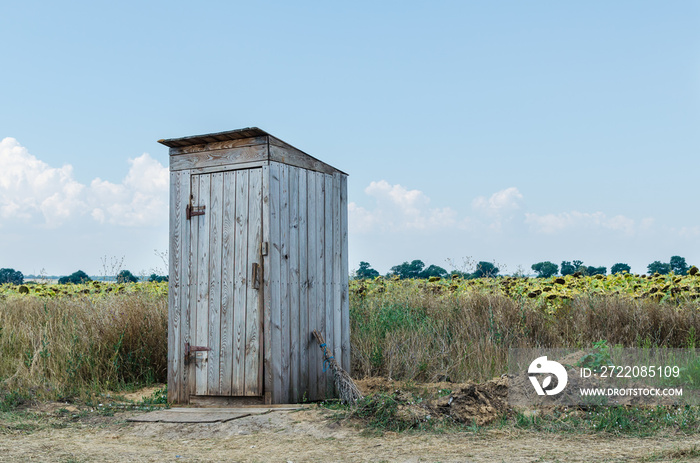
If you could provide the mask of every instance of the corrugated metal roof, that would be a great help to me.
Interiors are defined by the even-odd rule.
[[[174,148],[215,142],[262,136],[271,135],[266,132],[256,127],[251,127],[230,131],[208,134],[169,139],[162,139],[157,141],[166,146]]]

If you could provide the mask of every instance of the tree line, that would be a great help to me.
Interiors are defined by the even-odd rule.
[[[468,279],[475,278],[499,276],[500,269],[491,262],[481,261],[477,263],[475,271],[470,273],[456,270],[449,272],[443,268],[436,265],[426,266],[424,262],[419,259],[392,266],[386,277],[397,277],[401,279],[415,279],[446,278],[455,276]],[[607,275],[608,269],[604,266],[586,266],[580,259],[570,261],[562,261],[560,265],[547,261],[539,262],[530,266],[538,278],[547,278],[557,275],[565,276],[570,275]],[[683,257],[673,255],[667,264],[656,260],[647,266],[647,270],[650,275],[657,274],[666,274],[673,273],[677,275],[686,275],[690,268]],[[372,279],[382,275],[367,262],[362,261],[354,274],[355,279]],[[632,267],[625,263],[616,263],[610,269],[611,274],[630,272]]]
[[[24,283],[24,274],[11,268],[2,268],[0,271],[0,284],[10,283],[8,284],[20,285]],[[81,284],[89,282],[93,280],[85,271],[79,270],[67,276],[63,276],[58,279],[58,284]],[[117,274],[116,279],[117,283],[123,283],[138,282],[139,278],[134,275],[128,270],[122,270]],[[152,282],[161,282],[168,281],[168,276],[160,276],[154,273],[150,275],[147,281]]]
[[[415,279],[446,278],[455,276],[467,279],[499,276],[500,269],[493,263],[484,261],[477,262],[475,272],[466,272],[455,270],[449,272],[445,269],[436,265],[426,266],[422,260],[414,260],[391,267],[386,276],[404,279]],[[562,261],[560,266],[549,261],[539,262],[531,266],[537,277],[548,278],[559,274],[563,276],[572,275],[607,275],[607,267],[586,266],[580,259],[571,261]],[[672,256],[667,264],[656,260],[646,267],[649,274],[667,274],[686,275],[690,267],[682,256]],[[8,283],[18,285],[24,284],[24,275],[19,271],[9,268],[1,268],[0,273],[0,284]],[[355,279],[372,279],[382,275],[367,262],[362,261],[354,274]],[[61,277],[58,281],[59,284],[79,284],[88,282],[93,280],[84,271],[78,270],[70,275]],[[128,270],[122,270],[116,276],[117,283],[138,282],[139,278],[135,276]],[[615,263],[610,270],[611,274],[630,272],[632,268],[626,263]],[[152,282],[159,282],[168,281],[168,277],[151,274],[147,281]]]

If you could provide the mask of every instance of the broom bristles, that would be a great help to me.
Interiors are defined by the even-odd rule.
[[[341,402],[348,404],[353,404],[362,399],[363,395],[348,373],[340,366],[333,356],[330,355],[325,347],[325,341],[322,335],[316,329],[312,332],[324,353],[324,362],[327,362],[333,373],[334,381],[336,388],[338,391]]]

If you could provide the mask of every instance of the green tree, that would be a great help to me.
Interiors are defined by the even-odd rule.
[[[9,268],[2,268],[0,271],[0,284],[8,283],[16,285],[21,285],[24,281],[24,277],[22,272]]]
[[[492,263],[483,261],[481,261],[477,264],[476,271],[471,275],[475,278],[490,277],[495,277],[499,273],[499,269]]]
[[[443,268],[435,265],[431,265],[419,273],[419,278],[427,279],[431,277],[435,277],[444,278],[448,275],[447,271]]]
[[[149,276],[148,281],[149,282],[158,282],[156,283],[166,282],[169,280],[169,276],[160,276],[154,273]]]
[[[576,272],[577,268],[577,267],[573,265],[570,261],[562,261],[561,266],[561,275],[564,276],[571,275]],[[578,261],[573,261],[576,262],[580,262]]]
[[[83,270],[79,270],[68,276],[61,277],[58,282],[60,284],[69,284],[67,283],[76,284],[80,284],[86,282],[93,281]]]
[[[603,266],[599,267],[590,266],[586,267],[582,266],[582,268],[585,268],[585,272],[583,272],[587,275],[606,275],[607,271],[607,268]]]
[[[671,272],[671,265],[668,263],[663,263],[659,261],[655,261],[649,264],[647,268],[650,275],[656,273],[662,274],[667,274]]]
[[[672,256],[669,263],[672,272],[677,275],[686,275],[689,269],[689,267],[686,262],[685,258],[678,256]]]
[[[411,262],[405,262],[399,265],[392,267],[388,276],[397,276],[401,279],[418,278],[425,265],[421,260],[414,260]]]
[[[128,270],[123,270],[118,273],[118,274],[116,279],[117,283],[134,283],[138,282],[138,278],[132,274],[133,273]]]
[[[355,277],[358,279],[373,279],[380,276],[379,272],[371,267],[369,263],[363,261],[360,262],[358,270],[355,273]]]
[[[611,274],[623,273],[624,272],[630,273],[631,272],[631,268],[628,264],[622,263],[615,263],[611,268]]]
[[[547,278],[557,274],[558,270],[558,266],[549,261],[543,261],[545,262],[540,262],[532,265],[531,268],[536,272],[538,277],[543,278]]]

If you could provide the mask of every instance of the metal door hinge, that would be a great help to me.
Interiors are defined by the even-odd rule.
[[[189,203],[186,207],[186,216],[187,220],[190,220],[192,216],[197,216],[204,215],[206,206],[191,206]]]
[[[268,255],[268,242],[262,242],[261,245],[261,255],[264,256]]]
[[[185,342],[185,349],[184,355],[185,353],[185,358],[188,358],[192,352],[211,351],[212,349],[213,348],[202,346],[191,346],[189,342]]]

